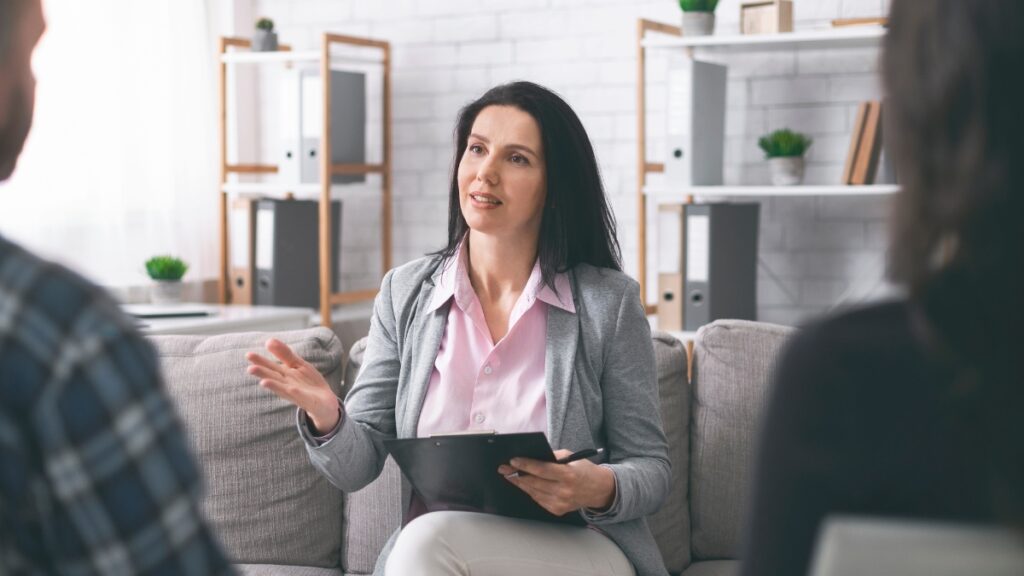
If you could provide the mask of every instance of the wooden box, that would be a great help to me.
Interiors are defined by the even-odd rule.
[[[763,1],[746,2],[741,5],[741,34],[767,34],[793,31],[793,2],[789,0],[761,0]]]

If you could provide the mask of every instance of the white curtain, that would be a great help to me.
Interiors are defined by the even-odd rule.
[[[48,28],[35,54],[34,65],[38,83],[34,126],[13,178],[0,186],[0,233],[32,250],[64,264],[105,286],[123,286],[145,284],[144,261],[155,254],[175,254],[191,265],[185,280],[216,277],[219,258],[217,238],[217,183],[219,162],[216,125],[215,13],[204,0],[44,0]]]

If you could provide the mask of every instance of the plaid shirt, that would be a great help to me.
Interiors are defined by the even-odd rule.
[[[176,415],[163,389],[154,352],[110,298],[99,289],[65,269],[39,259],[0,237],[0,574],[219,574],[230,570],[214,537],[203,522],[198,505],[200,479]]]

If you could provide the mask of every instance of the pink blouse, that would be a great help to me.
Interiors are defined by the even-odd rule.
[[[479,429],[505,433],[536,431],[547,433],[545,371],[547,306],[556,306],[572,313],[576,312],[567,275],[563,272],[555,277],[555,291],[543,284],[539,260],[535,265],[523,291],[511,312],[508,331],[500,341],[493,343],[480,303],[469,281],[464,241],[453,259],[446,263],[428,310],[435,311],[454,297],[418,423],[418,436]]]

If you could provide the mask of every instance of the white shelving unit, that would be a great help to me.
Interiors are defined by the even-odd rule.
[[[654,203],[688,202],[736,197],[876,196],[893,194],[899,191],[898,185],[885,184],[858,186],[834,185],[808,185],[781,187],[771,186],[694,186],[675,187],[647,185],[647,175],[664,172],[664,164],[647,162],[646,147],[646,75],[645,66],[647,50],[683,51],[691,59],[702,53],[730,53],[779,50],[868,48],[880,46],[885,34],[885,28],[878,25],[869,25],[809,30],[775,34],[753,35],[718,35],[695,37],[683,37],[678,27],[641,19],[638,23],[638,181],[637,192],[639,248],[638,271],[642,299],[650,315],[657,308],[647,303],[647,202],[650,198]],[[648,37],[648,33],[656,33],[657,36]]]
[[[789,50],[806,48],[815,49],[849,48],[878,46],[885,35],[885,28],[875,25],[821,29],[774,34],[750,35],[717,35],[694,37],[664,37],[645,39],[641,43],[646,49],[663,48],[670,49],[683,48],[701,48],[721,50],[755,50],[760,51],[772,49]]]
[[[693,186],[673,188],[648,186],[644,188],[644,193],[647,197],[662,200],[679,201],[681,197],[692,196],[696,198],[745,197],[790,197],[823,196],[861,196],[890,195],[899,191],[899,186],[887,184],[858,186],[844,185],[754,186]]]
[[[381,266],[383,271],[390,270],[391,244],[392,161],[391,156],[391,48],[389,42],[338,34],[322,33],[319,50],[293,51],[290,46],[282,45],[274,52],[250,52],[251,41],[245,38],[221,37],[219,43],[219,105],[218,124],[221,166],[220,185],[220,275],[218,292],[221,303],[230,302],[229,275],[229,248],[228,213],[229,195],[279,193],[310,193],[319,195],[319,272],[321,325],[331,325],[332,307],[371,300],[376,296],[376,289],[332,293],[331,214],[332,175],[381,175],[379,194],[381,201]],[[280,172],[277,165],[231,163],[228,157],[228,68],[237,65],[268,65],[290,66],[294,64],[315,65],[320,69],[322,105],[320,138],[319,183],[311,185],[270,182],[233,182],[231,175],[271,175]],[[331,163],[331,82],[327,81],[331,69],[378,69],[382,74],[382,159],[379,163],[339,164]],[[250,251],[248,269],[256,266]],[[366,49],[372,49],[374,56],[366,56]]]

